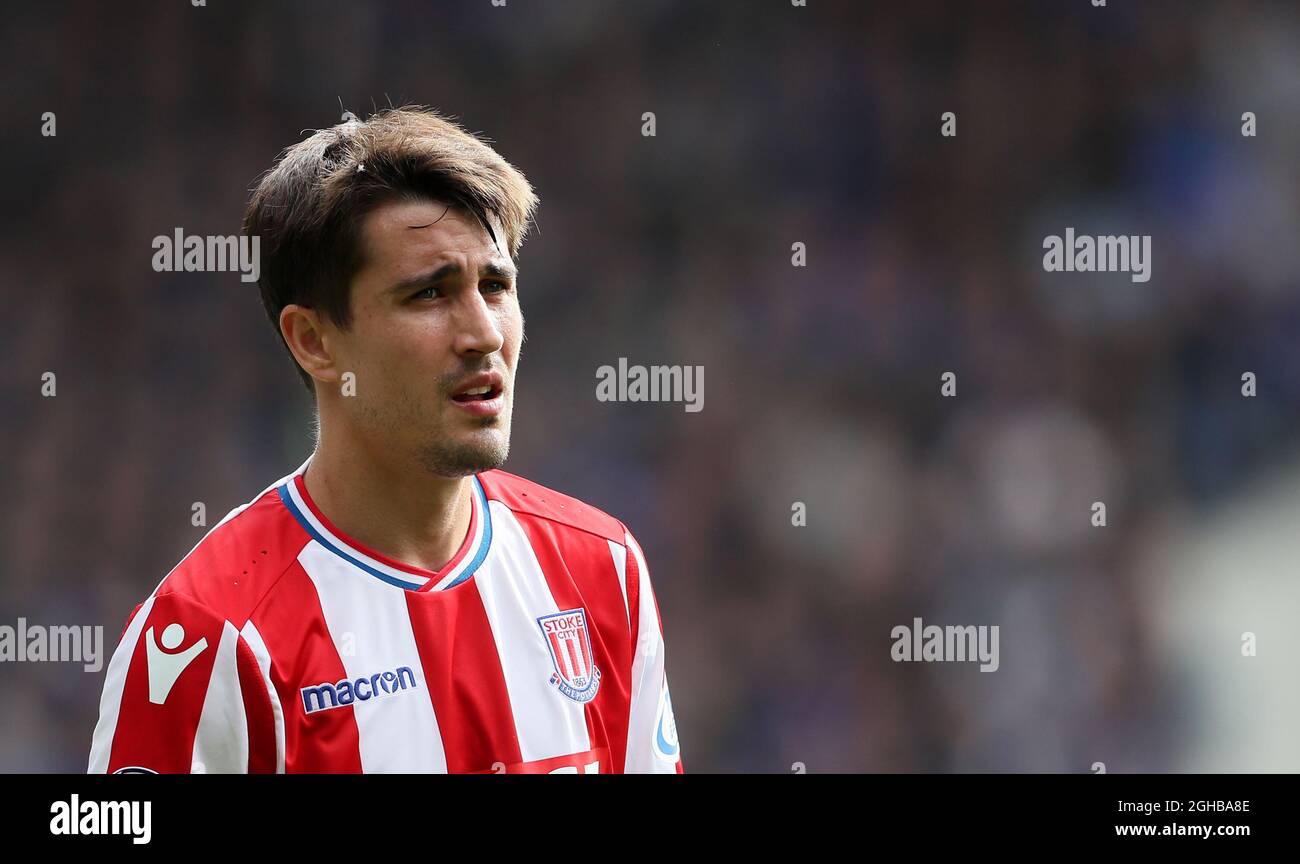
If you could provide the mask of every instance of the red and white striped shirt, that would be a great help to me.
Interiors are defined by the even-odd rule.
[[[662,625],[643,553],[623,523],[593,507],[501,470],[474,475],[471,527],[459,552],[438,573],[396,562],[347,538],[313,505],[302,478],[307,463],[217,524],[134,611],[108,667],[89,763],[90,772],[310,772],[683,773],[665,670]]]

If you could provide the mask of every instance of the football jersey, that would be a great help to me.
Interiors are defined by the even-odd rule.
[[[497,469],[473,475],[471,526],[456,556],[437,572],[398,562],[347,537],[314,505],[303,480],[309,462],[221,520],[133,612],[107,670],[89,764],[91,773],[222,772],[683,773],[666,673],[662,626],[645,556],[622,522],[571,497]]]

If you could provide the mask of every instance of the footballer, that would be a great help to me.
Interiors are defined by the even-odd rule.
[[[538,202],[526,178],[484,142],[430,110],[401,107],[324,129],[287,149],[256,186],[244,217],[244,234],[261,239],[260,294],[266,313],[316,400],[317,446],[306,462],[218,523],[132,613],[107,671],[88,769],[110,773],[325,772],[573,773],[683,773],[666,674],[662,626],[644,555],[626,525],[592,506],[501,470],[509,451],[516,373],[524,331],[515,261]]]

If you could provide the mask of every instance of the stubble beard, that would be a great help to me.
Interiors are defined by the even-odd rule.
[[[422,468],[429,473],[448,478],[462,477],[502,467],[506,463],[509,453],[509,427],[498,417],[478,418],[476,425],[481,429],[497,429],[503,433],[482,442],[449,442],[444,437],[422,444],[417,454],[417,459]]]
[[[363,425],[370,429],[379,447],[386,438],[388,447],[410,448],[411,466],[440,477],[454,479],[501,467],[506,463],[509,451],[511,405],[495,417],[468,418],[453,416],[430,420],[425,407],[408,397],[392,403],[365,406],[362,410]],[[417,434],[422,440],[399,443],[391,437],[396,430],[420,430]],[[448,432],[450,427],[459,427],[462,436],[467,430],[469,440],[455,440]],[[483,434],[484,430],[496,430],[496,434]]]

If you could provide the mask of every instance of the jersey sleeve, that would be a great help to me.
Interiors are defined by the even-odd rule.
[[[635,592],[629,590],[629,602],[635,597],[635,648],[632,671],[628,734],[624,772],[629,773],[684,773],[684,769],[666,674],[665,647],[661,621],[644,554],[629,531],[626,535],[628,555],[626,570],[630,589],[635,584]]]
[[[199,602],[177,593],[155,594],[134,610],[107,668],[98,721],[92,739],[89,773],[269,773],[283,770],[283,752],[274,696],[269,684],[269,662],[259,658],[249,641],[261,647],[256,631],[241,633],[234,624]]]

